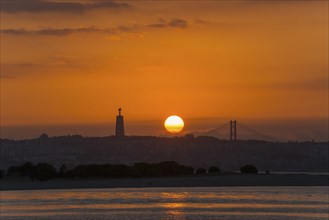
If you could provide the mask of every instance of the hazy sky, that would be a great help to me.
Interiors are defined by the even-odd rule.
[[[158,134],[146,129],[142,121],[156,127],[169,115],[176,114],[185,119],[186,131],[198,130],[198,121],[204,129],[215,127],[213,118],[223,121],[227,119],[264,120],[264,121],[317,119],[322,126],[305,124],[311,133],[320,130],[325,134],[322,139],[327,139],[328,101],[328,1],[142,1],[12,0],[1,0],[1,118],[2,136],[25,137],[23,127],[38,126],[55,134],[71,133],[70,126],[108,124],[112,126],[119,106],[123,108],[125,119],[135,123],[133,127],[127,128],[130,134]],[[99,133],[92,131],[92,135],[111,133],[114,129],[103,126],[98,129]],[[61,126],[60,131],[51,130],[55,126]],[[303,128],[303,124],[296,124],[296,129]]]

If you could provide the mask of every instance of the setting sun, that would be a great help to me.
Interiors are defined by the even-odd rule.
[[[178,116],[174,115],[167,118],[164,124],[166,130],[171,133],[175,134],[181,132],[183,130],[184,126],[184,121]]]

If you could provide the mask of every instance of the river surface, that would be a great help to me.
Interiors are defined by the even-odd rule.
[[[208,220],[239,220],[243,219],[268,220],[298,220],[315,219],[328,220],[329,198],[328,187],[205,187],[201,188],[149,188],[85,189],[6,191],[1,191],[1,220],[17,219],[32,220],[78,220],[82,219],[91,220],[133,220],[137,219],[146,220],[193,220],[197,219]]]

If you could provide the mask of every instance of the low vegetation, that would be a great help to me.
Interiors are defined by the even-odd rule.
[[[209,175],[211,173],[215,174],[218,173],[216,174],[221,173],[221,171],[218,167],[214,166],[213,166],[209,168],[208,171]]]
[[[258,172],[257,168],[253,165],[247,164],[249,165],[242,166],[240,169],[241,173],[253,173],[257,174]]]
[[[196,174],[206,174],[206,170],[203,168],[199,168],[196,170]]]
[[[5,172],[2,170],[0,170],[0,178],[1,180],[4,176]]]
[[[193,175],[194,171],[193,167],[181,165],[173,161],[164,161],[166,162],[154,163],[137,163],[132,166],[121,164],[101,164],[79,165],[72,169],[67,169],[66,165],[62,165],[57,173],[55,168],[51,165],[46,163],[41,163],[34,165],[30,162],[25,163],[19,166],[13,166],[8,168],[7,172],[7,176],[21,176],[30,177],[32,181],[35,180],[45,181],[55,177],[66,178],[72,178],[76,177],[85,178],[93,177],[116,178],[123,178],[130,177],[134,178],[143,177],[167,177],[172,176]]]
[[[166,161],[158,163],[150,163],[140,162],[130,166],[122,164],[99,164],[79,165],[69,170],[66,165],[63,164],[58,171],[51,165],[47,163],[39,163],[34,166],[31,162],[27,162],[19,166],[12,166],[7,169],[6,176],[17,176],[30,177],[32,181],[37,180],[42,181],[46,181],[53,178],[93,178],[97,177],[106,178],[130,178],[153,177],[167,177],[189,175],[193,175],[195,174],[200,175],[209,173],[210,174],[218,174],[222,172],[218,167],[212,166],[207,170],[203,168],[199,168],[195,171],[193,167],[181,165],[173,161]],[[5,172],[1,172],[0,178],[5,175]]]
[[[33,165],[30,161],[19,166],[13,166],[9,168],[8,167],[7,174],[9,176],[26,176],[30,177],[32,181],[35,180],[45,181],[49,179],[53,178],[57,176],[57,172],[55,168],[51,165],[46,163],[40,163],[36,165]]]

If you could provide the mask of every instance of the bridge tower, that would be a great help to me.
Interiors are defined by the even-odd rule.
[[[234,140],[234,143],[237,139],[237,131],[236,120],[232,121],[231,119],[230,124],[230,141],[233,142]]]

